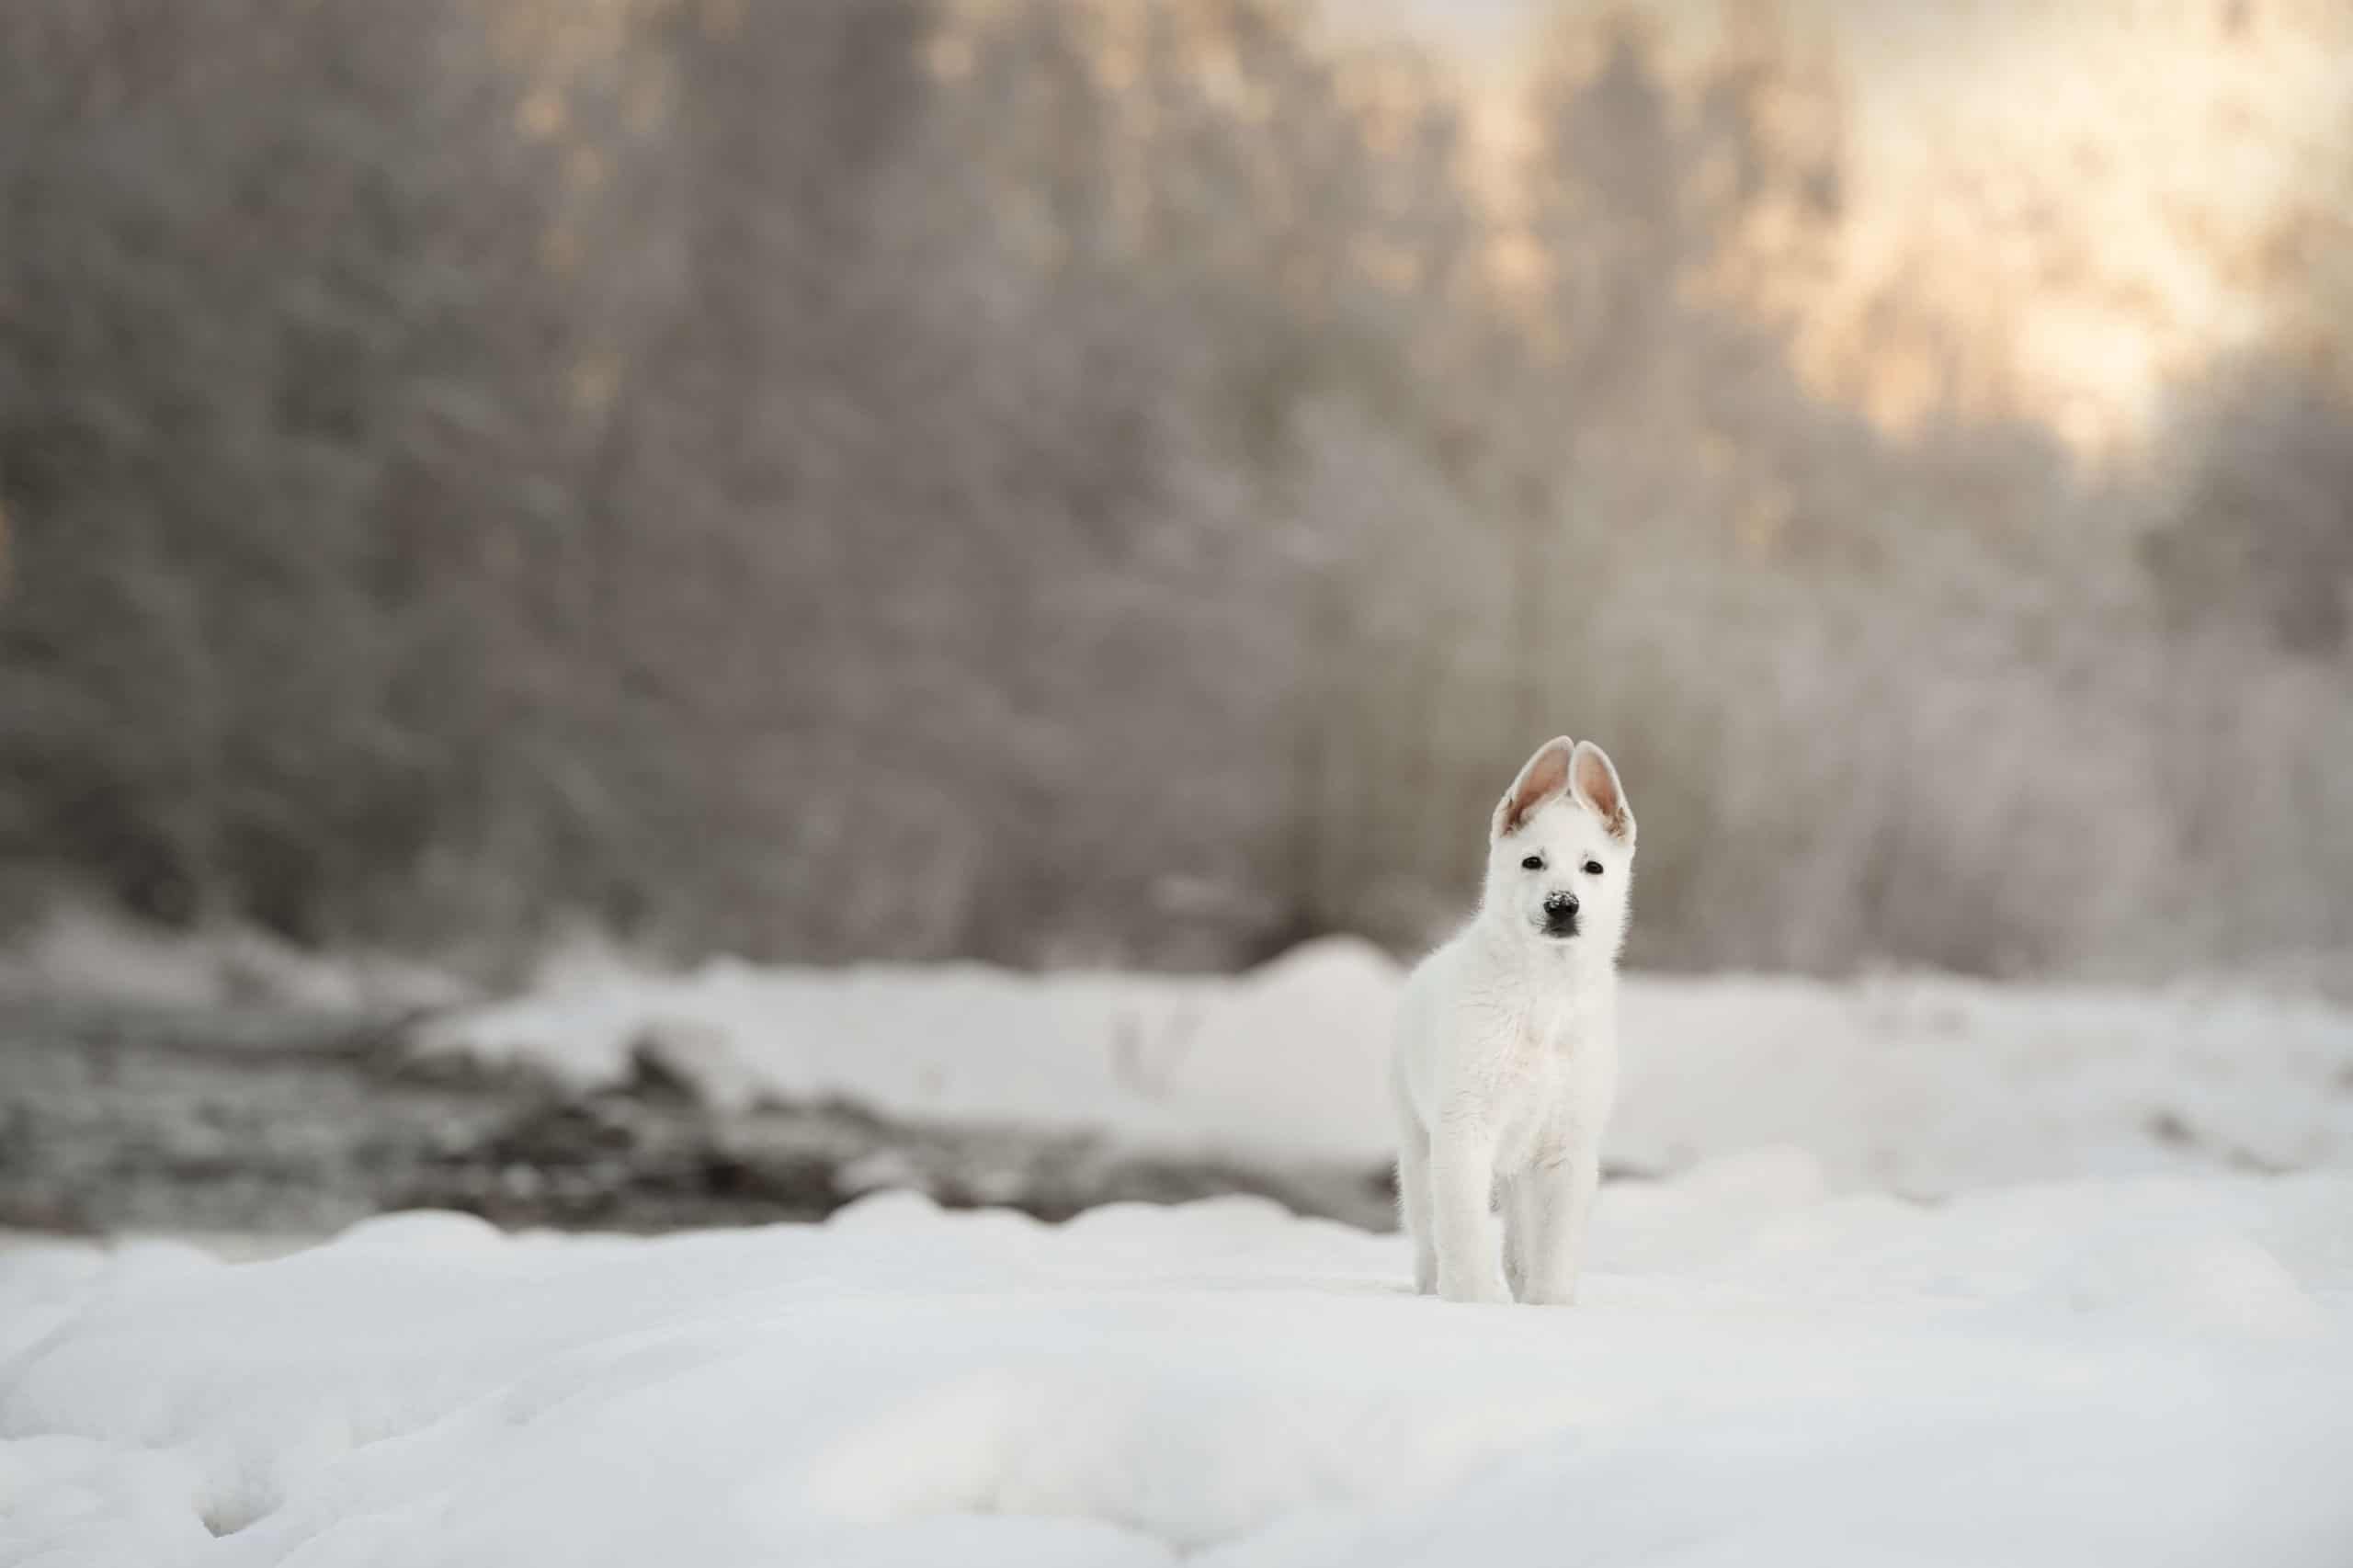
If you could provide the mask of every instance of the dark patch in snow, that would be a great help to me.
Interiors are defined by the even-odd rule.
[[[1175,1202],[1242,1192],[1268,1198],[1302,1212],[1384,1230],[1395,1223],[1388,1169],[1138,1152],[1088,1134],[888,1121],[859,1107],[826,1102],[720,1114],[686,1094],[650,1056],[626,1088],[576,1096],[529,1070],[507,1074],[402,1052],[398,1022],[235,1011],[195,1015],[122,1007],[24,1004],[0,1006],[0,1226],[97,1233],[124,1229],[318,1233],[391,1209],[436,1208],[474,1212],[503,1225],[639,1231],[820,1218],[877,1186],[915,1187],[947,1207],[1009,1206],[1053,1221],[1109,1201]]]
[[[2188,1120],[2171,1108],[2162,1108],[2151,1114],[2145,1124],[2149,1135],[2157,1143],[2171,1150],[2219,1153],[2221,1162],[2231,1169],[2264,1176],[2284,1175],[2296,1167],[2292,1164],[2278,1161],[2239,1143],[2222,1143],[2200,1133]]]

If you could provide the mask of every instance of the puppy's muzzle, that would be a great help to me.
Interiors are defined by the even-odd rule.
[[[1547,896],[1543,905],[1545,935],[1556,937],[1574,937],[1576,933],[1577,918],[1580,906],[1579,900],[1573,892],[1556,892]]]

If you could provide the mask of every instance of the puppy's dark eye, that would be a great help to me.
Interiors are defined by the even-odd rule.
[[[1583,870],[1589,875],[1601,875],[1605,868],[1597,860],[1587,860],[1583,867]]]
[[[1532,871],[1544,869],[1545,862],[1541,855],[1529,855],[1520,862],[1522,869]]]

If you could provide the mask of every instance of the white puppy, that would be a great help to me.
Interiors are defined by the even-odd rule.
[[[1616,963],[1627,917],[1636,826],[1613,765],[1600,747],[1558,736],[1531,756],[1495,812],[1482,905],[1468,926],[1415,969],[1404,994],[1391,1080],[1400,1132],[1398,1176],[1404,1222],[1415,1240],[1416,1289],[1459,1301],[1567,1303],[1574,1298],[1588,1210],[1597,1186],[1600,1142],[1617,1082]],[[1490,1198],[1502,1184],[1505,1242],[1500,1269],[1488,1228]]]

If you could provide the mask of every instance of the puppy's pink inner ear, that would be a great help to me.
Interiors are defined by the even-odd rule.
[[[1495,825],[1498,836],[1515,832],[1533,811],[1546,800],[1568,789],[1571,754],[1568,744],[1556,740],[1530,758],[1499,808]]]
[[[1593,808],[1616,835],[1623,837],[1627,820],[1626,807],[1614,768],[1603,752],[1590,744],[1580,746],[1574,758],[1574,787],[1575,794]]]

